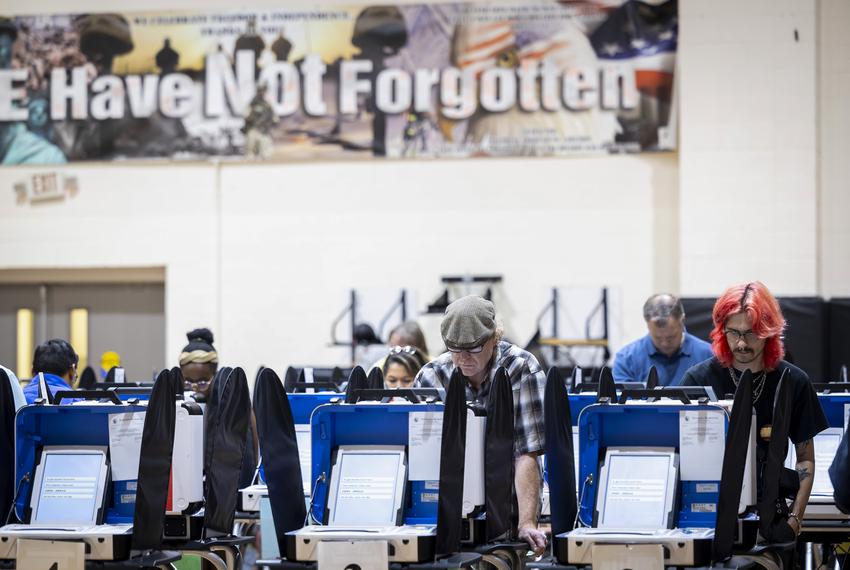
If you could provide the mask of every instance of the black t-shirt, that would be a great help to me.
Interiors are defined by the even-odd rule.
[[[766,455],[768,440],[760,436],[762,428],[772,424],[774,396],[782,373],[787,370],[785,378],[792,383],[792,412],[789,428],[789,437],[795,445],[812,438],[829,426],[818,399],[817,395],[806,373],[782,359],[775,369],[767,373],[764,386],[758,399],[753,405],[756,410],[758,455],[760,463]],[[736,388],[729,370],[713,357],[690,368],[685,374],[682,380],[681,385],[711,386],[719,399],[726,394],[734,394]],[[753,392],[755,398],[756,392],[758,374],[754,375]]]

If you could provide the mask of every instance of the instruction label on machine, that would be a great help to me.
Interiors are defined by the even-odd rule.
[[[109,441],[112,469],[112,477],[114,481],[136,480],[138,473],[141,443],[145,417],[145,412],[124,413],[110,414],[108,423],[109,433]]]
[[[724,414],[721,410],[713,411],[705,410],[693,411],[681,410],[679,416],[679,440],[681,479],[685,481],[705,481],[720,480],[721,476],[725,439],[724,426]]]
[[[408,450],[409,480],[416,481],[432,481],[439,480],[440,459],[443,413],[439,412],[410,412],[408,416]]]

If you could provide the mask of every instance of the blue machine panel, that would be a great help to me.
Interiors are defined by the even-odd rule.
[[[317,393],[297,393],[287,394],[292,412],[293,418],[295,424],[309,424],[312,413],[318,406],[329,403],[332,399],[336,398],[341,401],[345,399],[345,394],[329,392],[321,392]]]
[[[324,405],[315,409],[311,421],[312,443],[312,480],[317,482],[311,503],[311,514],[315,520],[324,522],[330,481],[330,472],[334,450],[341,445],[408,445],[408,414],[412,412],[443,412],[443,404],[390,404],[366,403],[357,405],[334,404]],[[436,524],[437,508],[437,482],[427,481],[409,482],[406,493],[403,524]]]
[[[599,468],[608,447],[642,446],[647,447],[673,447],[679,453],[679,411],[719,410],[717,406],[707,405],[620,405],[594,404],[583,409],[578,419],[579,433],[579,477],[577,484],[579,499],[579,518],[584,525],[592,526],[599,479]],[[716,512],[711,505],[716,505],[719,489],[719,481],[686,481],[680,483],[677,500],[678,510],[675,526],[679,528],[698,527],[713,527],[716,519]],[[728,430],[728,415],[724,413],[724,430]]]
[[[30,405],[20,409],[16,415],[15,432],[15,484],[21,483],[15,506],[17,516],[22,519],[29,499],[37,454],[42,446],[72,445],[109,447],[109,415],[115,413],[144,412],[147,407],[136,405],[115,406],[111,405],[77,405],[48,406]],[[132,523],[134,505],[119,500],[135,490],[134,480],[113,482],[112,500],[107,508],[105,523]],[[29,478],[21,482],[26,474]]]
[[[818,399],[826,416],[828,423],[830,427],[836,427],[847,428],[844,424],[844,406],[850,403],[850,394],[846,393],[836,393],[834,394],[818,394]]]

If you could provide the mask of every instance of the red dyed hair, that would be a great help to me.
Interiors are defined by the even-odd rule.
[[[763,362],[766,370],[773,370],[784,355],[783,332],[786,324],[778,302],[763,283],[756,281],[736,285],[729,288],[718,298],[714,306],[712,315],[714,327],[710,334],[713,353],[724,366],[731,366],[733,359],[725,334],[725,325],[728,318],[736,313],[746,313],[752,324],[752,329],[760,339],[766,339],[763,355]]]

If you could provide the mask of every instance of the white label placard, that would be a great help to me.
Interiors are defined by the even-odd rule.
[[[382,569],[389,568],[388,551],[388,540],[369,540],[367,541],[320,541],[318,545],[317,559],[319,568],[323,570],[348,570],[352,568],[369,569]]]
[[[109,441],[112,469],[112,479],[116,481],[134,480],[138,478],[138,473],[142,435],[144,424],[145,412],[132,412],[126,413],[110,414],[108,423],[109,431]]]
[[[16,567],[20,569],[35,570],[85,570],[85,549],[86,545],[83,541],[78,542],[46,540],[18,539],[16,547]]]
[[[679,441],[681,480],[686,481],[703,481],[720,480],[721,476],[725,439],[724,428],[724,415],[722,411],[699,410],[695,411],[681,410],[679,416]]]
[[[310,496],[312,492],[311,457],[311,428],[310,424],[295,424],[295,428],[299,459],[302,477],[302,485],[304,490],[305,496]]]
[[[440,459],[443,413],[435,412],[410,412],[408,416],[408,443],[409,481],[430,481],[439,480]]]

